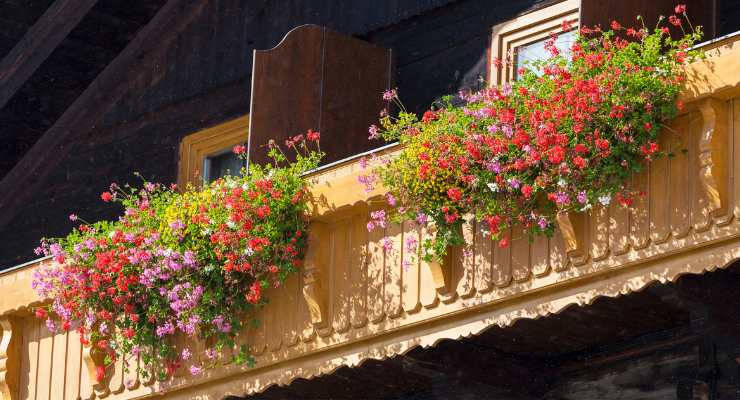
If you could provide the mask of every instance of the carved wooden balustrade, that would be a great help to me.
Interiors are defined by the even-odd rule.
[[[687,109],[670,124],[673,131],[663,134],[660,148],[673,150],[675,156],[654,161],[645,172],[633,178],[633,186],[647,193],[630,210],[614,204],[579,215],[561,215],[558,219],[559,231],[551,238],[539,238],[533,242],[513,231],[509,248],[494,247],[473,223],[463,229],[471,246],[455,250],[446,266],[418,262],[404,268],[401,263],[404,237],[413,236],[421,241],[427,233],[409,224],[387,226],[384,232],[366,230],[369,212],[382,206],[380,190],[366,194],[356,180],[361,170],[357,162],[348,162],[318,173],[313,193],[315,200],[308,255],[303,271],[267,294],[271,302],[255,316],[264,323],[247,331],[240,340],[249,346],[256,358],[255,368],[226,364],[197,377],[179,376],[168,382],[144,381],[133,370],[125,373],[120,362],[110,368],[106,382],[95,383],[95,367],[99,360],[81,345],[75,333],[50,334],[42,323],[31,316],[30,309],[42,300],[35,297],[29,283],[38,262],[0,275],[0,396],[1,400],[92,399],[96,398],[129,399],[164,393],[171,398],[221,399],[226,395],[243,395],[260,391],[271,385],[331,372],[342,365],[356,365],[366,359],[391,357],[417,346],[430,346],[439,340],[474,335],[494,325],[507,325],[521,318],[535,318],[555,313],[572,304],[586,304],[601,296],[615,296],[638,290],[652,282],[675,280],[680,274],[709,272],[740,258],[740,178],[740,85],[740,52],[733,38],[711,45],[709,60],[689,66],[689,81],[683,95]],[[385,252],[381,240],[386,234],[394,241],[394,252]]]

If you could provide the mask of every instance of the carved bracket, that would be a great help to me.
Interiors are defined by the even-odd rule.
[[[107,367],[104,366],[105,354],[104,352],[96,348],[94,344],[91,346],[84,346],[82,353],[83,362],[86,368],[91,385],[93,390],[90,394],[89,399],[100,398],[105,398],[110,394],[109,383],[113,373],[114,365],[112,364]],[[103,367],[107,370],[105,376],[102,380],[98,381],[97,371],[99,367]]]
[[[327,300],[326,291],[322,284],[322,276],[328,275],[329,255],[331,241],[329,229],[326,223],[314,221],[310,225],[308,237],[308,246],[304,264],[303,279],[303,286],[302,291],[309,310],[311,321],[317,332],[330,326],[328,319]]]
[[[586,225],[584,220],[585,216],[581,214],[572,216],[569,213],[561,212],[556,215],[556,222],[563,238],[566,253],[571,262],[576,266],[585,264],[588,259],[588,253],[585,249],[585,240],[583,236],[586,229]]]
[[[728,169],[727,164],[728,156],[727,152],[728,146],[728,110],[727,105],[724,101],[714,98],[709,98],[702,101],[699,106],[703,122],[702,130],[699,145],[699,180],[707,201],[706,217],[696,224],[695,228],[700,231],[708,229],[712,215],[719,217],[727,214],[722,205],[727,203]],[[729,223],[729,218],[720,218],[719,223]]]
[[[4,317],[0,319],[0,400],[14,400],[18,398],[18,384],[20,361],[20,342],[21,336],[20,332],[21,326],[20,320],[12,317]]]

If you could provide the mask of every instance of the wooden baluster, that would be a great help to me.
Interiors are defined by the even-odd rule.
[[[494,250],[493,279],[494,284],[499,287],[504,287],[509,285],[512,279],[511,262],[511,230],[509,229],[506,233],[502,234],[501,239],[505,239],[510,243],[504,247],[499,246],[500,240],[493,244],[497,246]]]
[[[67,361],[68,367],[66,371],[65,386],[65,393],[64,398],[67,400],[75,400],[79,398],[80,394],[80,381],[82,370],[82,344],[80,341],[80,334],[75,330],[69,332],[69,337],[67,347]]]
[[[629,249],[629,209],[618,202],[617,199],[612,199],[609,209],[609,234],[610,248],[613,255],[620,255],[626,253]]]
[[[458,251],[455,265],[459,268],[458,273],[459,281],[456,286],[456,291],[459,296],[464,298],[473,296],[475,292],[474,287],[475,265],[475,254],[474,250],[476,245],[475,240],[476,223],[474,216],[470,215],[463,224],[462,229],[462,233],[466,244]]]
[[[50,399],[51,387],[51,377],[53,365],[52,356],[53,358],[54,333],[51,332],[43,325],[40,332],[39,345],[39,353],[37,377],[37,387],[36,400],[46,400]],[[105,390],[101,390],[101,394],[105,394],[107,387]]]
[[[351,219],[344,219],[332,225],[332,243],[333,253],[331,259],[331,265],[330,272],[333,288],[330,292],[332,297],[327,300],[331,303],[332,321],[334,330],[339,333],[346,332],[350,326],[350,304],[351,288],[352,282],[351,280],[350,269],[354,267],[350,265],[350,239]]]
[[[368,284],[367,302],[368,306],[368,317],[371,322],[375,323],[379,322],[385,317],[384,304],[385,297],[384,292],[384,276],[385,254],[382,241],[385,236],[385,230],[381,228],[377,227],[369,233],[368,244],[368,251],[369,257],[367,270]],[[382,208],[374,206],[369,211],[375,211]]]
[[[530,275],[530,247],[529,238],[526,232],[521,227],[517,226],[512,230],[511,251],[511,260],[512,276],[515,281],[523,281],[529,279]]]
[[[531,268],[532,274],[536,277],[544,276],[548,274],[550,270],[550,266],[549,255],[550,251],[549,246],[549,238],[544,235],[537,235],[534,239],[530,246],[530,252]]]
[[[670,223],[672,234],[677,238],[681,238],[687,235],[690,229],[689,198],[690,188],[687,184],[687,177],[689,177],[689,157],[696,157],[695,148],[692,149],[690,137],[689,124],[689,120],[690,116],[685,115],[678,117],[675,121],[675,125],[678,135],[674,135],[674,140],[670,150],[676,155],[670,159],[670,172]],[[693,180],[689,178],[689,186]]]
[[[404,240],[402,252],[403,261],[405,264],[402,269],[402,280],[403,284],[402,293],[402,297],[403,309],[408,313],[412,313],[418,311],[421,305],[419,296],[420,292],[420,264],[419,259],[420,233],[420,229],[414,221],[404,221],[403,226],[403,232]],[[406,244],[410,237],[416,244],[416,249],[409,249]]]
[[[550,265],[553,271],[558,272],[567,270],[570,264],[567,256],[567,252],[563,236],[558,227],[556,229],[553,235],[549,240],[550,257]]]
[[[51,376],[50,381],[51,386],[50,399],[63,399],[64,393],[64,385],[66,374],[66,370],[69,366],[67,359],[68,336],[67,332],[59,331],[53,337],[53,352],[47,356],[52,360]]]
[[[712,216],[717,217],[718,224],[726,224],[730,222],[732,215],[728,212],[729,156],[729,121],[728,116],[729,106],[727,102],[714,98],[704,99],[700,105],[701,119],[699,147],[698,163],[699,171],[699,180],[702,190],[702,196],[697,197],[702,200],[697,204],[702,219],[693,225],[699,231],[707,229],[711,223]]]
[[[305,258],[305,268],[303,274],[304,279],[303,294],[309,308],[312,323],[317,333],[322,336],[330,334],[331,325],[329,321],[327,292],[330,278],[328,268],[331,262],[332,242],[331,233],[326,223],[317,221],[310,224],[307,254]]]
[[[300,303],[303,303],[300,291],[300,279],[299,274],[290,274],[285,280],[283,289],[280,295],[285,297],[285,303],[283,319],[283,343],[287,346],[295,346],[299,341],[299,335],[298,328],[299,320],[298,318]]]
[[[22,324],[22,320],[12,317],[0,317],[0,400],[14,400],[18,399],[19,393],[19,377],[22,355],[20,346],[23,338],[21,334]]]
[[[632,176],[632,188],[637,192],[631,212],[630,217],[630,240],[631,246],[635,249],[641,249],[647,247],[650,239],[649,235],[650,231],[649,204],[649,179],[651,166],[649,163],[643,171]]]
[[[386,232],[387,236],[384,240],[390,240],[392,248],[385,251],[385,277],[384,282],[385,304],[385,311],[388,316],[392,318],[399,317],[402,311],[401,300],[401,289],[402,285],[401,276],[402,264],[401,259],[403,243],[403,234],[401,225],[397,223],[389,223]]]
[[[475,254],[474,253],[476,267],[475,276],[475,288],[477,292],[482,293],[491,291],[493,287],[492,280],[493,250],[493,243],[489,236],[484,237],[482,225],[481,223],[476,223]]]
[[[367,278],[368,256],[368,235],[366,223],[365,213],[354,216],[351,220],[351,235],[350,239],[351,245],[350,254],[351,298],[351,309],[350,316],[352,326],[358,328],[364,326],[367,322],[367,288],[368,282]]]
[[[443,271],[444,266],[434,262],[423,261],[423,247],[424,241],[432,236],[434,228],[430,226],[425,226],[421,228],[419,248],[420,266],[420,301],[422,305],[427,308],[432,308],[437,306],[439,300],[438,295],[438,289],[445,287],[445,279]]]
[[[670,161],[668,157],[661,157],[651,163],[649,172],[650,176],[649,181],[649,195],[650,237],[651,241],[657,244],[665,242],[668,238],[670,234],[670,196],[671,192],[670,187]],[[675,138],[675,134],[671,131],[664,129],[660,134],[658,138],[659,147],[667,151],[671,150],[671,144]]]
[[[591,256],[594,261],[599,261],[605,259],[609,254],[609,228],[610,222],[609,213],[609,209],[599,204],[593,206],[591,213],[591,225],[590,223],[592,241],[591,246]]]

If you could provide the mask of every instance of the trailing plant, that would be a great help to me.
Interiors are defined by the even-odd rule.
[[[310,132],[289,139],[285,144],[296,153],[292,161],[271,141],[269,154],[273,162],[264,166],[251,165],[248,173],[220,178],[202,188],[188,186],[182,191],[145,181],[141,189],[113,184],[100,198],[105,202],[120,202],[125,211],[118,221],[83,222],[66,237],[43,240],[36,253],[51,256],[57,262],[34,273],[33,286],[40,297],[53,300],[48,307],[37,309],[36,314],[51,331],[77,329],[82,341],[104,355],[105,363],[97,368],[98,381],[105,378],[107,366],[124,356],[126,362],[141,360],[140,372],[145,377],[154,372],[159,379],[167,379],[188,361],[193,376],[215,364],[221,351],[230,349],[237,364],[253,362],[246,345],[237,346],[235,339],[254,318],[249,313],[266,302],[262,291],[271,286],[277,287],[299,267],[306,247],[308,181],[302,175],[316,167],[323,154],[319,149],[319,132]],[[194,362],[196,356],[190,348],[177,346],[177,337],[198,338],[206,343],[204,362]],[[232,150],[244,158],[245,147],[240,145]],[[70,215],[71,221],[79,221],[75,215]]]
[[[684,5],[679,5],[668,19],[661,18],[653,28],[625,28],[614,20],[609,31],[582,27],[576,39],[564,54],[555,44],[558,34],[553,32],[545,45],[550,58],[517,67],[517,80],[510,84],[460,94],[455,103],[448,97],[420,118],[406,111],[394,91],[384,92],[384,98],[395,103],[400,110],[396,116],[383,112],[379,126],[370,126],[370,137],[400,142],[402,149],[395,157],[382,159],[370,174],[361,176],[360,181],[370,189],[378,180],[387,188],[392,218],[433,223],[437,232],[425,244],[424,257],[428,260],[444,258],[448,246],[464,244],[460,227],[467,215],[473,215],[485,228],[484,233],[506,247],[510,228],[519,226],[530,235],[552,235],[558,212],[585,212],[597,204],[607,206],[614,200],[628,207],[636,194],[629,189],[627,183],[632,175],[643,170],[646,163],[668,153],[658,145],[657,137],[665,122],[676,115],[682,104],[677,99],[684,77],[683,65],[701,56],[692,46],[702,38],[701,27],[691,27]],[[368,228],[384,225],[384,215],[375,215]],[[511,60],[494,60],[495,68],[508,68]],[[573,29],[567,21],[562,31]]]

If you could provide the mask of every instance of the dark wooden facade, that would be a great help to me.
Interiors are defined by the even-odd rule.
[[[300,1],[278,0],[150,0],[132,3],[119,0],[98,0],[57,45],[22,84],[0,82],[0,94],[8,99],[0,115],[0,270],[33,258],[32,249],[40,237],[62,235],[71,228],[66,216],[73,211],[88,220],[114,217],[117,210],[96,200],[110,182],[136,182],[132,174],[136,170],[149,179],[165,182],[176,181],[179,142],[185,135],[250,112],[252,50],[273,48],[291,28],[309,23],[325,26],[338,32],[352,35],[393,51],[395,82],[408,109],[421,112],[442,95],[455,93],[462,88],[480,86],[484,79],[491,26],[546,4],[552,0],[516,0],[498,3],[485,0]],[[83,5],[83,0],[36,0],[31,7],[17,0],[0,1],[0,57],[10,54],[51,6],[67,3]],[[719,8],[718,35],[738,29],[738,0],[715,0]],[[42,47],[44,41],[25,41]],[[285,136],[300,132],[284,132]]]

